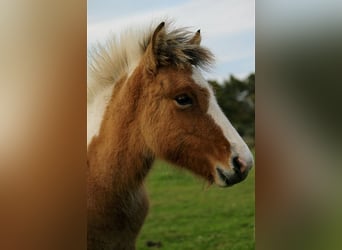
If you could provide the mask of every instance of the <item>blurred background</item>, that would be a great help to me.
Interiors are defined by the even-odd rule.
[[[342,2],[333,0],[323,1],[272,1],[262,0],[257,2],[256,9],[256,65],[257,77],[256,138],[258,166],[256,173],[256,249],[342,249],[341,233],[342,225],[341,145],[341,87],[342,43],[341,22]]]
[[[2,0],[0,4],[0,132],[0,250],[34,250],[85,249],[86,235],[85,194],[86,144],[86,47],[86,1],[61,2],[37,0],[29,1],[20,0],[16,1]]]

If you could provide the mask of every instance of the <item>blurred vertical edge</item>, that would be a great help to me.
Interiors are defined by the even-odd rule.
[[[256,2],[256,158],[257,162],[256,175],[256,250],[309,249],[342,249],[340,233],[342,229],[342,218],[341,145],[341,94],[342,84],[341,80],[342,50],[341,15],[342,5],[341,1],[272,1],[262,0]]]
[[[17,1],[3,0],[0,4],[0,118],[0,250],[23,250],[86,249],[86,217],[85,180],[86,158],[86,26],[87,22],[86,1],[45,1],[41,0],[25,1],[21,0]]]

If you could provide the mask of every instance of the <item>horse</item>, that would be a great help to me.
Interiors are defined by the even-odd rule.
[[[87,142],[87,177],[88,249],[95,250],[101,249],[134,250],[137,237],[147,215],[149,205],[144,185],[144,181],[155,159],[159,158],[189,171],[205,180],[210,185],[214,183],[221,187],[228,187],[240,182],[246,178],[254,163],[253,157],[248,147],[221,110],[216,100],[213,90],[201,73],[213,64],[214,57],[210,50],[200,45],[201,41],[201,31],[192,32],[187,28],[175,28],[170,23],[162,22],[158,25],[151,26],[144,30],[128,30],[119,37],[110,38],[105,44],[98,44],[90,50],[88,59]]]

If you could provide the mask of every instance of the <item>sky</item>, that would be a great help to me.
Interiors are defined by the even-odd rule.
[[[88,49],[96,42],[103,42],[111,33],[118,34],[126,28],[137,26],[148,25],[155,19],[162,20],[166,17],[175,21],[175,26],[180,27],[188,27],[194,31],[201,29],[202,40],[201,44],[209,48],[215,56],[216,62],[212,70],[204,74],[206,78],[219,80],[226,79],[231,75],[241,79],[247,77],[250,73],[255,72],[255,5],[254,0],[171,0],[166,1],[146,0],[137,1],[129,0],[88,0]]]

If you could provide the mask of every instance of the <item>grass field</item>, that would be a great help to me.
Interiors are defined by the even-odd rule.
[[[245,181],[230,188],[223,189],[213,186],[208,189],[205,188],[204,182],[184,171],[178,170],[159,160],[154,166],[147,180],[146,184],[150,199],[150,211],[139,237],[137,244],[137,250],[158,249],[159,246],[148,247],[146,242],[153,242],[162,246],[159,249],[172,250],[246,250],[254,249],[254,214],[255,209],[254,182],[254,168]]]

